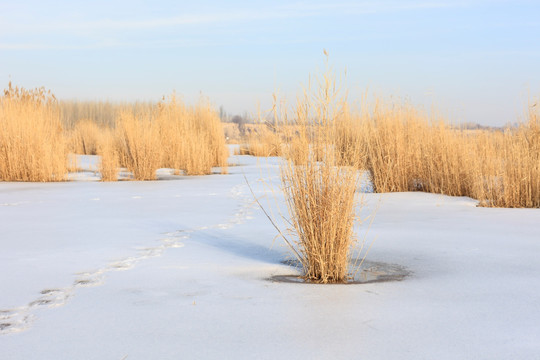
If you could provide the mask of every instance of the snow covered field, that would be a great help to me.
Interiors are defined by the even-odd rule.
[[[290,254],[279,239],[273,242],[276,231],[255,203],[244,179],[245,174],[258,197],[269,194],[265,183],[279,184],[277,160],[235,156],[228,175],[189,177],[161,175],[169,180],[137,182],[0,183],[0,359],[415,359],[540,359],[540,209],[477,209],[475,200],[420,193],[366,194],[366,215],[379,206],[368,239],[375,239],[367,260],[402,265],[412,274],[402,281],[353,285],[321,285],[274,282],[268,278],[298,272],[284,263]],[[80,173],[75,179],[94,179],[93,173]]]

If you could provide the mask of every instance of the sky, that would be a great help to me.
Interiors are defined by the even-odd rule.
[[[191,104],[202,95],[231,114],[254,113],[258,107],[264,112],[271,107],[273,92],[292,104],[301,87],[324,69],[323,49],[329,53],[329,61],[337,75],[344,75],[349,101],[355,105],[367,91],[369,95],[406,100],[425,109],[435,109],[450,121],[456,123],[472,122],[496,126],[519,120],[523,115],[528,102],[540,98],[540,1],[425,0],[395,1],[143,1],[136,0],[58,1],[0,1],[0,87],[7,87],[8,82],[28,88],[45,86],[62,99],[128,101],[141,100],[156,101],[174,91]]]

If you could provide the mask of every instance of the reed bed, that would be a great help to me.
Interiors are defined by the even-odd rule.
[[[118,139],[119,148],[118,152],[123,166],[127,167],[134,174],[134,178],[138,180],[151,180],[156,178],[155,170],[165,167],[183,171],[188,175],[204,175],[212,173],[212,167],[220,167],[222,173],[226,173],[228,152],[218,114],[210,106],[207,101],[202,100],[195,107],[188,107],[174,96],[160,103],[156,109],[137,113],[129,112],[122,112],[117,123],[116,135]]]
[[[338,116],[320,107],[335,104],[336,98],[324,99],[321,94],[300,97],[290,122],[285,113],[275,114],[273,124],[246,127],[247,138],[239,153],[260,156],[283,156],[296,165],[305,165],[312,161],[332,161],[333,166],[347,166],[368,171],[376,192],[421,191],[457,196],[468,196],[479,200],[482,207],[540,207],[540,120],[538,103],[529,106],[525,120],[519,126],[503,130],[465,130],[451,126],[443,118],[427,114],[406,103],[377,101],[370,105],[363,104],[360,111],[351,111],[345,101],[341,102]],[[218,115],[205,100],[189,108],[173,95],[159,103],[58,102],[51,93],[43,89],[27,90],[9,85],[0,101],[0,179],[4,181],[63,181],[67,170],[67,152],[102,155],[103,180],[115,180],[118,166],[128,167],[137,180],[155,179],[155,171],[161,167],[169,167],[190,175],[210,174],[215,166],[227,171],[227,154],[223,128]],[[336,96],[333,89],[326,89],[328,97]],[[320,123],[331,115],[333,120]],[[321,89],[328,85],[322,82]]]
[[[205,99],[194,106],[188,107],[173,95],[155,105],[148,103],[116,104],[105,102],[58,102],[52,94],[42,89],[30,90],[14,87],[10,83],[0,100],[0,181],[60,181],[65,179],[68,171],[68,153],[101,156],[100,168],[103,181],[117,181],[119,167],[127,167],[136,180],[156,180],[156,170],[165,167],[175,168],[177,173],[183,172],[188,175],[203,175],[212,173],[212,167],[221,167],[221,172],[226,174],[228,153],[222,126],[217,113]],[[70,168],[76,169],[72,156]]]
[[[67,155],[59,109],[55,97],[43,88],[31,90],[15,87],[10,83],[0,100],[0,181],[28,181],[37,182],[64,181],[67,170]]]
[[[503,130],[465,130],[451,126],[439,117],[429,116],[407,104],[387,104],[378,100],[370,111],[343,117],[340,131],[344,134],[337,146],[337,153],[341,163],[368,170],[375,192],[391,192],[422,191],[453,196],[466,196],[479,200],[480,206],[497,207],[540,207],[539,164],[540,131],[538,111],[531,105],[527,122],[520,123],[519,127]]]
[[[298,104],[293,119],[306,119],[304,123],[278,127],[274,138],[260,136],[251,138],[245,153],[268,157],[268,151],[255,151],[274,147],[275,139],[282,139],[281,155],[297,164],[307,164],[309,155],[320,161],[323,157],[328,158],[326,144],[331,144],[337,166],[349,166],[368,171],[375,192],[396,192],[419,191],[456,196],[466,196],[479,200],[479,205],[489,207],[519,207],[540,208],[540,105],[532,103],[527,110],[526,119],[516,127],[496,130],[492,129],[467,130],[450,125],[445,119],[436,114],[428,114],[404,102],[388,102],[378,99],[372,103],[363,102],[360,111],[352,111],[344,103],[340,114],[331,125],[318,123],[305,101]],[[332,139],[322,143],[319,136],[323,131],[332,135]]]
[[[110,121],[114,126],[100,126],[91,121],[78,121],[70,134],[71,149],[83,154],[96,153],[101,156],[102,181],[113,181],[117,179],[118,165],[127,168],[136,180],[155,180],[157,168],[174,168],[177,174],[182,171],[188,175],[204,175],[212,173],[212,167],[220,167],[222,173],[226,173],[228,152],[225,143],[224,133],[217,112],[213,110],[208,101],[202,100],[194,106],[187,106],[173,94],[169,97],[165,98],[154,107],[144,103],[131,106],[125,104],[105,107],[107,114],[116,113],[115,121]],[[88,109],[100,110],[99,105]]]

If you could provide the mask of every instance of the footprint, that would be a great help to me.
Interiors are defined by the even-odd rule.
[[[179,238],[165,238],[161,240],[163,244],[164,247],[169,248],[179,248],[184,246],[184,245],[181,241],[180,243],[180,238]],[[187,236],[183,236],[181,238],[186,240]]]
[[[99,285],[103,284],[103,274],[106,270],[101,269],[92,273],[80,273],[79,276],[75,280],[73,284],[73,287],[90,287]]]
[[[49,305],[52,301],[53,300],[45,299],[40,299],[33,301],[29,303],[29,307],[40,306],[45,305]]]
[[[116,262],[111,264],[110,263],[109,267],[114,270],[123,271],[128,270],[133,268],[134,266],[133,262]]]
[[[34,319],[35,317],[28,313],[28,308],[20,308],[16,310],[0,310],[0,335],[18,332],[22,331],[28,328]]]
[[[94,279],[78,279],[74,281],[74,286],[81,287],[88,287],[100,285],[102,282],[98,280]]]

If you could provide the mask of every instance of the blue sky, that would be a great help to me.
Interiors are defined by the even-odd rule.
[[[367,90],[373,94],[406,98],[415,104],[428,108],[433,105],[452,121],[499,125],[518,120],[529,97],[540,97],[540,1],[341,1],[189,1],[54,1],[2,1],[0,5],[0,82],[5,87],[10,80],[24,87],[46,86],[62,99],[103,100],[156,100],[174,90],[191,103],[202,93],[230,113],[254,112],[258,102],[264,110],[269,108],[274,90],[292,100],[309,76],[323,67],[323,49],[327,49],[335,71],[340,72],[346,69],[350,100],[354,102]]]

